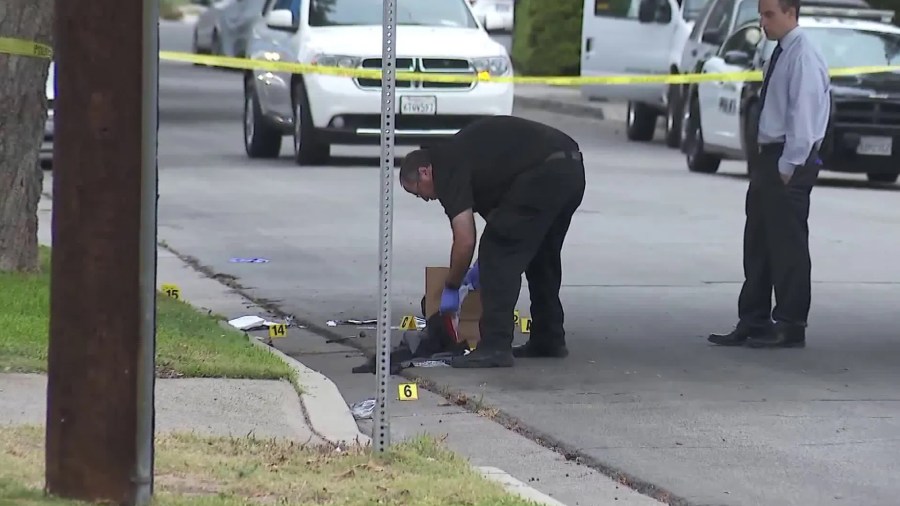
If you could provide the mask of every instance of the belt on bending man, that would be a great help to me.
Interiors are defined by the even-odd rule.
[[[559,159],[565,159],[577,161],[582,161],[583,159],[582,153],[579,151],[558,151],[550,154],[544,161],[549,161]]]

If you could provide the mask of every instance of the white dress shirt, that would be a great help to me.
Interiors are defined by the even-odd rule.
[[[782,51],[776,63],[767,88],[763,108],[760,112],[758,138],[760,144],[784,142],[785,146],[778,164],[779,172],[787,176],[792,176],[796,168],[805,164],[814,147],[818,148],[825,135],[831,110],[830,85],[827,63],[818,49],[797,26],[780,40]],[[763,72],[768,72],[768,61]]]

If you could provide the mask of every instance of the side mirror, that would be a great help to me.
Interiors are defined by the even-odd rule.
[[[290,31],[296,31],[297,27],[295,23],[292,11],[288,9],[276,9],[278,10],[273,10],[267,15],[266,20],[267,26],[272,29]]]
[[[734,65],[743,67],[747,67],[750,65],[751,59],[750,55],[742,51],[737,50],[733,50],[725,53],[723,58],[725,63],[730,65]]]
[[[642,23],[654,23],[667,24],[671,21],[672,15],[672,10],[668,0],[641,0],[638,13],[638,20]]]

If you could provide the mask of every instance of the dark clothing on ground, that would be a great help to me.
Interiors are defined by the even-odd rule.
[[[818,176],[817,155],[812,155],[805,165],[797,168],[788,184],[783,183],[778,170],[778,161],[782,152],[783,144],[762,145],[759,153],[751,157],[750,183],[746,198],[746,220],[744,236],[744,263],[745,281],[739,297],[740,326],[767,331],[771,326],[771,320],[790,327],[801,328],[806,326],[811,300],[811,264],[808,240],[808,221],[811,192]],[[774,287],[776,304],[772,309],[772,293]]]
[[[470,207],[484,217],[486,225],[479,242],[480,288],[482,304],[481,335],[478,351],[509,351],[513,340],[514,324],[513,313],[521,288],[521,276],[525,272],[531,298],[531,342],[551,347],[565,345],[564,314],[559,297],[561,282],[561,250],[573,215],[582,201],[585,189],[585,171],[577,143],[566,134],[543,124],[515,117],[496,117],[480,121],[463,130],[449,143],[433,151],[432,162],[436,193],[450,219]]]

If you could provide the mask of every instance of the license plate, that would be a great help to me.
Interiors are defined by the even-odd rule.
[[[419,115],[432,115],[436,114],[436,105],[437,101],[435,96],[400,96],[400,114]]]
[[[511,6],[508,4],[495,4],[495,10],[498,12],[509,12]]]
[[[862,136],[857,149],[857,153],[861,155],[886,156],[891,156],[892,152],[892,137],[878,137]]]

